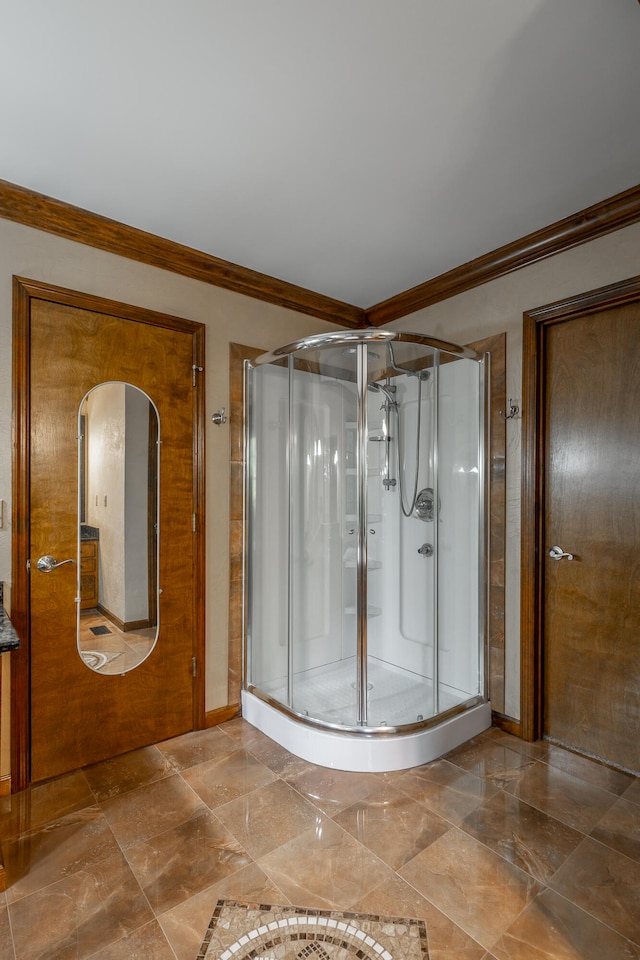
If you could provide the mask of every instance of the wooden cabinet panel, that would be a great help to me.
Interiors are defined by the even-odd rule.
[[[81,571],[80,582],[81,610],[97,606],[98,600],[98,540],[81,540]]]

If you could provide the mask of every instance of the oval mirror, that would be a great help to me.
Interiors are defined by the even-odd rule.
[[[79,409],[78,450],[79,505],[78,554],[78,596],[77,647],[80,658],[90,669],[105,675],[123,674],[135,668],[149,656],[158,638],[158,529],[160,424],[157,409],[146,393],[131,384],[120,382],[105,382],[91,389],[84,397]]]

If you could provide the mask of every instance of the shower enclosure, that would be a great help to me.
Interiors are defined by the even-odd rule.
[[[373,330],[320,335],[300,340],[246,363],[245,653],[242,715],[295,754],[322,765],[354,770],[400,769],[429,761],[491,725],[491,711],[486,696],[485,627],[486,570],[484,434],[486,391],[485,357],[465,348],[415,334]]]

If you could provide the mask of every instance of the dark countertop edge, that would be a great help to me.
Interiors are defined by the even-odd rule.
[[[20,648],[20,640],[7,613],[0,604],[0,654],[6,652],[12,651]]]

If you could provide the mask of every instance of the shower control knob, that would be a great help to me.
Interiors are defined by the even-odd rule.
[[[426,522],[434,520],[434,492],[433,488],[425,488],[416,495],[414,512],[416,516]]]
[[[425,543],[419,548],[417,552],[425,557],[429,557],[433,556],[434,550],[433,546],[429,543]]]

